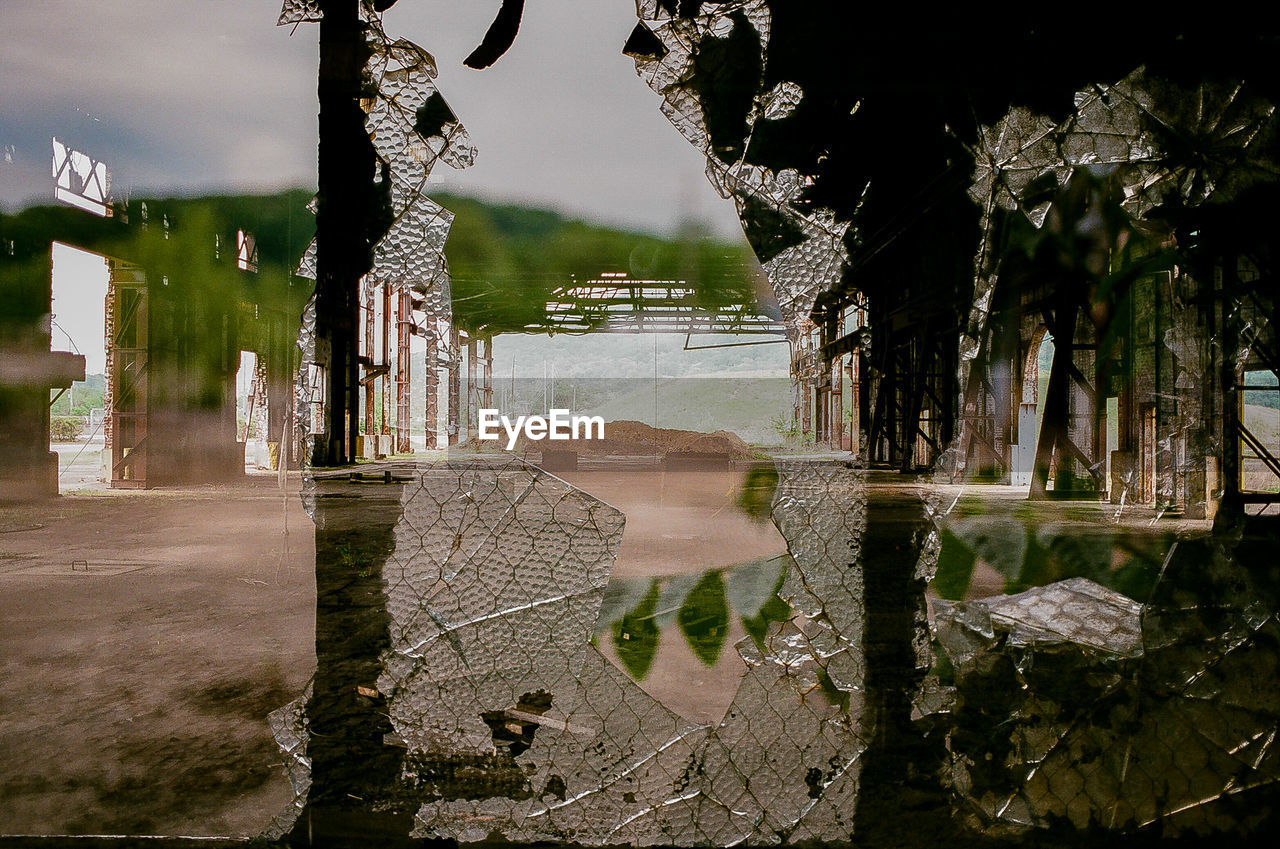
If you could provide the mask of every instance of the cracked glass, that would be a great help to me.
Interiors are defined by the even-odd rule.
[[[217,35],[223,73],[278,82],[303,75],[320,104],[303,180],[286,192],[284,141],[194,104],[182,115],[224,149],[225,171],[183,183],[103,90],[66,110],[30,50],[43,17],[19,6],[8,53],[0,179],[0,434],[9,457],[0,491],[0,580],[6,583],[2,839],[47,832],[114,846],[166,834],[318,847],[338,840],[652,846],[1130,840],[1265,841],[1277,822],[1279,410],[1272,212],[1280,198],[1273,32],[1178,19],[1136,28],[1042,15],[929,22],[905,9],[885,28],[838,4],[760,0],[636,0],[605,60],[555,65],[539,45],[604,40],[581,4],[560,10],[505,0],[450,30],[448,12],[408,0],[286,0],[277,33],[320,54],[239,49],[247,35]],[[732,205],[733,234],[706,233],[684,209],[642,233],[637,212],[689,161],[703,195]],[[588,100],[619,62],[657,128],[610,88],[608,130],[587,115],[525,131],[522,118]],[[503,197],[456,190],[466,178],[485,184],[488,150],[508,171]],[[129,103],[188,89],[174,54],[140,49],[174,76]],[[288,106],[259,87],[235,107],[259,117]],[[556,209],[538,207],[535,179],[544,169],[560,183]],[[494,122],[499,88],[527,91],[538,88]],[[155,9],[148,23],[172,40],[189,27]],[[572,215],[621,173],[631,188]],[[416,22],[441,60],[398,32]],[[557,444],[557,415],[583,416]],[[694,159],[658,147],[661,130]],[[21,195],[38,173],[41,203]]]

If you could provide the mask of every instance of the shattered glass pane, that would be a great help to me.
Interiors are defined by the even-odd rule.
[[[743,452],[691,507],[666,455],[646,482],[609,469],[611,491],[561,452],[477,448],[469,415],[494,395],[492,338],[462,317],[445,253],[455,215],[426,196],[432,167],[472,165],[476,147],[437,88],[434,57],[382,28],[383,0],[351,3],[371,51],[352,121],[380,200],[364,276],[344,292],[368,333],[339,369],[325,333],[350,320],[289,276],[317,278],[319,251],[290,240],[306,191],[281,194],[282,215],[225,215],[218,203],[115,199],[106,165],[54,138],[52,193],[67,205],[0,214],[0,437],[15,460],[0,492],[0,575],[19,599],[5,633],[23,652],[5,693],[3,809],[66,810],[67,831],[161,832],[199,808],[206,787],[238,800],[201,821],[244,832],[266,802],[284,806],[262,837],[320,846],[329,835],[597,846],[976,842],[1255,837],[1273,831],[1280,783],[1280,579],[1275,564],[1280,471],[1273,212],[1280,199],[1280,119],[1265,74],[1236,73],[1273,43],[1233,32],[1240,63],[1215,58],[1195,25],[1148,29],[969,17],[897,36],[832,5],[749,0],[636,0],[639,23],[624,48],[673,127],[700,152],[712,187],[731,200],[777,298],[790,347],[794,405],[778,414],[785,448]],[[690,282],[599,270],[560,276],[535,298],[487,279],[458,301],[519,301],[522,331],[654,330],[646,318],[694,315]],[[102,498],[9,507],[10,490],[58,492],[63,473],[90,465],[118,490],[197,483],[108,517],[131,533],[168,533],[169,562],[104,558],[101,540],[51,543],[72,522],[98,534]],[[87,393],[83,355],[59,350],[70,297],[53,289],[53,242],[63,237],[96,246],[106,288],[84,296],[106,334],[102,403],[79,416],[62,392]],[[303,480],[305,574],[317,591],[297,610],[281,604],[289,555],[290,468]],[[218,620],[249,671],[209,684],[209,640],[168,628],[195,615]],[[279,540],[263,543],[264,496],[238,498],[243,513],[223,519],[224,489],[255,473],[287,495]],[[304,448],[350,394],[352,418],[347,468],[308,466]],[[285,676],[257,657],[313,623],[316,673]],[[80,730],[108,758],[94,773],[39,773]],[[410,357],[425,364],[431,438],[410,454]],[[147,627],[130,679],[104,672],[134,647],[114,640],[104,610]],[[74,627],[35,651],[25,625],[53,597]],[[237,536],[238,560],[153,507],[183,501],[212,537]],[[731,496],[741,471],[767,492],[750,522]],[[320,22],[327,2],[285,0],[278,23]],[[51,441],[83,420],[106,436],[101,448]],[[640,537],[669,570],[632,570],[626,546]],[[750,306],[743,297],[707,318],[742,328]],[[186,580],[215,574],[219,595],[196,597]],[[174,609],[159,617],[151,588],[168,580]],[[4,178],[20,169],[23,148],[5,141]],[[108,580],[138,578],[112,609]],[[192,715],[216,733],[180,739]],[[156,670],[201,681],[166,689]],[[657,520],[636,505],[657,488]],[[272,737],[284,771],[266,776]],[[31,579],[78,585],[57,596]],[[541,383],[551,411],[555,373]]]
[[[322,533],[337,533],[386,488],[398,493],[389,550],[379,565],[343,549],[319,549],[319,558],[354,558],[378,570],[389,638],[376,683],[342,685],[384,705],[391,724],[386,739],[401,764],[386,799],[414,807],[414,836],[480,841],[496,832],[517,840],[689,845],[759,839],[784,829],[817,840],[838,840],[850,830],[862,740],[855,708],[861,680],[859,583],[854,575],[837,576],[855,556],[849,535],[858,533],[863,476],[843,463],[781,462],[773,514],[793,556],[760,563],[761,576],[729,573],[722,597],[760,611],[775,590],[806,614],[797,615],[778,597],[760,631],[736,641],[746,671],[723,720],[710,725],[688,722],[651,698],[629,675],[606,660],[591,639],[624,529],[621,513],[519,459],[458,459],[426,465],[380,467],[359,476],[316,473],[308,497]],[[275,714],[274,728],[292,769],[305,763],[306,724],[334,722],[333,716],[317,717],[314,697]],[[445,779],[466,765],[486,782],[471,791]],[[309,789],[314,806],[318,783],[342,779],[312,767]],[[752,790],[747,775],[767,775],[768,794]],[[696,643],[701,608],[682,624]],[[820,508],[832,520],[814,528],[809,521]],[[849,611],[844,617],[823,616],[824,605]],[[318,679],[331,675],[322,652]],[[294,775],[295,788],[308,788],[306,775]]]
[[[841,281],[849,258],[846,239],[851,223],[837,220],[831,210],[805,207],[799,196],[812,181],[790,168],[776,170],[746,161],[744,144],[717,145],[707,124],[707,107],[699,95],[698,54],[710,44],[749,41],[758,45],[758,54],[768,55],[771,13],[765,0],[740,2],[717,4],[689,17],[678,15],[661,3],[637,2],[640,21],[637,32],[661,46],[658,51],[634,34],[628,48],[641,78],[664,97],[662,111],[688,140],[707,154],[707,177],[723,197],[734,199],[750,236],[754,225],[762,239],[785,240],[779,249],[763,250],[758,242],[755,246],[777,297],[792,343],[799,341],[800,329],[821,293],[832,289]],[[750,103],[741,137],[750,139],[755,122],[790,118],[803,99],[803,90],[796,83],[783,81]]]
[[[1220,670],[1244,657],[1266,669],[1277,661],[1256,642],[1274,619],[1274,574],[1245,578],[1251,557],[1275,539],[1268,527],[1235,519],[1157,548],[1137,570],[1119,555],[1141,552],[1130,531],[1088,530],[1068,547],[1047,526],[1027,537],[1015,521],[1009,530],[985,517],[949,521],[939,571],[939,592],[959,593],[951,579],[992,565],[1010,584],[1063,566],[1124,588],[1127,596],[1080,576],[1006,596],[935,605],[937,641],[945,662],[942,691],[954,686],[951,708],[945,698],[922,711],[952,711],[948,777],[957,814],[974,829],[998,836],[1061,827],[1133,830],[1161,823],[1164,835],[1249,828],[1262,814],[1248,811],[1247,797],[1280,779],[1268,755],[1279,717],[1269,696],[1253,699],[1256,684],[1247,673],[1228,680]],[[980,128],[971,198],[981,207],[984,238],[976,257],[975,306],[962,347],[963,360],[991,373],[981,357],[991,350],[992,296],[1004,273],[996,232],[1004,210],[1021,213],[1038,229],[1066,212],[1081,169],[1111,176],[1134,230],[1161,234],[1168,252],[1171,210],[1236,202],[1234,193],[1275,172],[1275,105],[1243,83],[1174,84],[1139,69],[1113,85],[1098,84],[1076,93],[1073,112],[1060,122],[1016,107],[995,126]],[[1121,523],[1127,503],[1154,505],[1152,525],[1172,509],[1194,510],[1207,485],[1193,458],[1205,448],[1203,395],[1215,369],[1216,326],[1195,306],[1197,280],[1176,267],[1134,285],[1134,311],[1142,318],[1122,350],[1145,368],[1163,368],[1155,381],[1139,372],[1136,391],[1166,393],[1148,407],[1138,444],[1097,459],[1091,474],[1108,465],[1115,523]],[[1187,139],[1218,152],[1213,157],[1188,156]],[[1254,356],[1243,348],[1230,354],[1242,364]],[[994,708],[996,690],[1010,694]]]
[[[279,26],[307,22],[319,22],[323,17],[320,0],[285,0],[278,21]]]
[[[949,781],[965,802],[961,814],[976,826],[995,833],[1011,833],[1064,820],[1081,829],[1098,824],[1110,829],[1140,828],[1163,818],[1168,834],[1222,826],[1234,815],[1230,805],[1212,804],[1277,780],[1277,764],[1269,755],[1278,725],[1272,687],[1259,691],[1249,665],[1273,666],[1276,658],[1261,647],[1275,617],[1254,617],[1248,610],[1275,591],[1245,581],[1212,602],[1190,609],[1169,608],[1208,561],[1217,580],[1242,568],[1204,543],[1179,543],[1151,602],[1144,606],[1083,579],[1074,579],[1012,596],[943,607],[938,612],[938,635],[951,661],[960,705],[955,720],[964,733],[953,738]],[[1011,675],[1017,684],[999,729],[975,712],[997,677]],[[1227,633],[1205,645],[1187,625],[1206,626],[1206,616]],[[994,761],[982,753],[999,753]]]

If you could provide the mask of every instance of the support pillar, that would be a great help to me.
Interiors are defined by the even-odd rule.
[[[447,410],[448,420],[448,445],[453,446],[458,444],[459,434],[460,369],[461,345],[459,332],[455,329],[450,329],[450,336],[448,378],[448,406]]]
[[[391,287],[384,282],[382,289],[380,320],[381,352],[381,363],[385,371],[380,380],[380,399],[381,421],[380,434],[393,434],[391,402],[393,386],[398,392],[399,384],[398,371],[394,376],[391,369],[390,343],[392,332],[392,302]],[[396,367],[399,367],[399,348],[397,343]],[[398,446],[393,443],[392,450],[398,453]],[[398,409],[396,415],[398,420]]]
[[[861,453],[863,435],[870,435],[871,419],[871,409],[869,388],[866,383],[866,379],[869,373],[869,359],[865,351],[860,348],[854,359],[854,370],[852,374],[854,397],[854,408],[857,412],[857,424],[855,428],[855,453]]]
[[[1001,322],[994,334],[989,372],[993,399],[993,414],[992,443],[998,466],[998,474],[994,481],[1006,485],[1012,483],[1013,446],[1017,441],[1017,412],[1021,398],[1021,388],[1022,360],[1020,354],[1019,324],[1015,321]],[[981,368],[976,362],[973,368]]]
[[[1238,258],[1233,254],[1227,254],[1223,259],[1222,288],[1218,294],[1220,322],[1219,334],[1221,355],[1219,377],[1222,395],[1222,462],[1222,498],[1219,513],[1229,517],[1244,513],[1241,495],[1241,476],[1242,458],[1240,429],[1240,395],[1238,391],[1238,354],[1240,346],[1240,328],[1233,302],[1238,289]]]
[[[837,356],[832,363],[830,368],[831,392],[831,412],[829,420],[831,424],[831,432],[830,447],[834,450],[843,450],[843,390],[842,381],[843,377],[842,356]]]
[[[478,409],[480,405],[480,393],[478,375],[478,340],[474,338],[469,338],[467,344],[466,408],[464,414],[467,424],[468,437],[472,436],[473,422],[478,420]]]
[[[438,363],[439,343],[433,328],[428,324],[427,351],[425,361],[425,420],[426,446],[430,451],[439,448],[439,423],[438,419],[439,367]]]
[[[492,337],[483,339],[481,396],[482,408],[493,409],[493,347]]]
[[[1038,438],[1030,492],[1031,500],[1047,498],[1047,486],[1051,463],[1056,453],[1060,470],[1065,463],[1064,443],[1069,439],[1068,425],[1071,363],[1074,351],[1074,339],[1078,308],[1074,303],[1068,304],[1064,302],[1055,310],[1054,321],[1050,328],[1054,342],[1054,351],[1040,434]]]
[[[413,450],[410,439],[411,427],[411,363],[412,305],[410,292],[403,288],[398,291],[397,318],[396,390],[396,415],[395,438],[397,453],[409,453]],[[428,382],[428,410],[434,411],[433,383]],[[434,337],[428,336],[428,361],[430,364],[435,352]],[[428,418],[428,447],[434,433],[434,421]],[[428,367],[428,378],[435,370]]]
[[[802,435],[807,436],[811,434],[813,429],[812,419],[812,415],[814,400],[814,391],[809,381],[802,379],[800,383],[801,413],[801,431]]]
[[[362,310],[364,337],[364,355],[365,375],[363,380],[364,390],[364,444],[367,446],[371,444],[376,445],[376,440],[372,442],[377,432],[376,415],[376,384],[374,355],[376,346],[375,311],[375,297],[371,287],[364,292],[364,304]],[[371,453],[367,448],[362,454],[371,459],[376,458],[376,447]]]
[[[367,95],[365,68],[371,49],[366,38],[367,26],[360,18],[362,6],[357,0],[321,0],[318,89],[319,113],[318,186],[316,220],[317,267],[316,306],[317,362],[328,380],[327,407],[312,459],[319,466],[351,463],[359,426],[359,366],[357,354],[360,313],[360,280],[372,265],[372,247],[385,231],[378,208],[382,201],[374,182],[378,158],[367,131],[361,101]]]

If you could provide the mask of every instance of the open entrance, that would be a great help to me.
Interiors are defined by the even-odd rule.
[[[489,405],[511,421],[557,410],[604,420],[604,438],[552,442],[521,437],[511,451],[625,514],[626,524],[592,639],[604,658],[654,698],[685,719],[701,723],[718,723],[734,698],[747,667],[738,649],[765,639],[770,628],[793,614],[777,595],[787,562],[787,544],[770,519],[770,503],[776,474],[772,461],[758,459],[762,449],[784,443],[791,392],[787,345],[742,345],[748,338],[729,334],[605,333],[571,336],[505,333],[492,339],[493,362],[475,364],[462,346],[462,386],[473,366],[481,379],[490,370]],[[476,441],[476,393],[462,391],[462,447],[505,450],[507,442]]]
[[[54,241],[52,245],[52,313],[50,321],[54,346],[86,356],[85,380],[74,382],[68,389],[51,391],[50,448],[59,454],[59,490],[66,491],[98,487],[104,479],[107,392],[106,371],[107,346],[105,324],[110,273],[107,257]]]
[[[1280,495],[1280,396],[1280,383],[1275,372],[1267,368],[1254,368],[1245,370],[1239,422],[1241,448],[1240,491],[1246,494]]]
[[[1053,339],[1045,326],[1041,326],[1033,333],[1024,361],[1021,397],[1018,414],[1017,442],[1013,447],[1011,462],[1011,483],[1015,486],[1029,486],[1034,468],[1036,446],[1043,420],[1048,381],[1054,354]],[[1050,482],[1054,478],[1051,470]]]
[[[239,357],[236,379],[236,401],[237,439],[242,449],[246,471],[274,469],[276,465],[272,457],[268,437],[267,395],[267,376],[264,362],[254,351],[242,350]]]

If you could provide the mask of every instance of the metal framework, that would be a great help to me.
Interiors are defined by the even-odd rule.
[[[612,332],[633,333],[660,332],[703,334],[786,335],[781,319],[758,311],[754,305],[741,303],[708,305],[704,296],[684,281],[630,280],[625,273],[605,273],[595,280],[554,289],[552,299],[545,304],[546,316],[543,323],[529,326],[528,330],[558,333]]]
[[[108,380],[106,448],[111,456],[110,486],[114,488],[146,488],[148,477],[149,394],[148,389],[149,353],[149,300],[146,276],[142,269],[113,261],[111,268],[107,306],[107,364]]]

